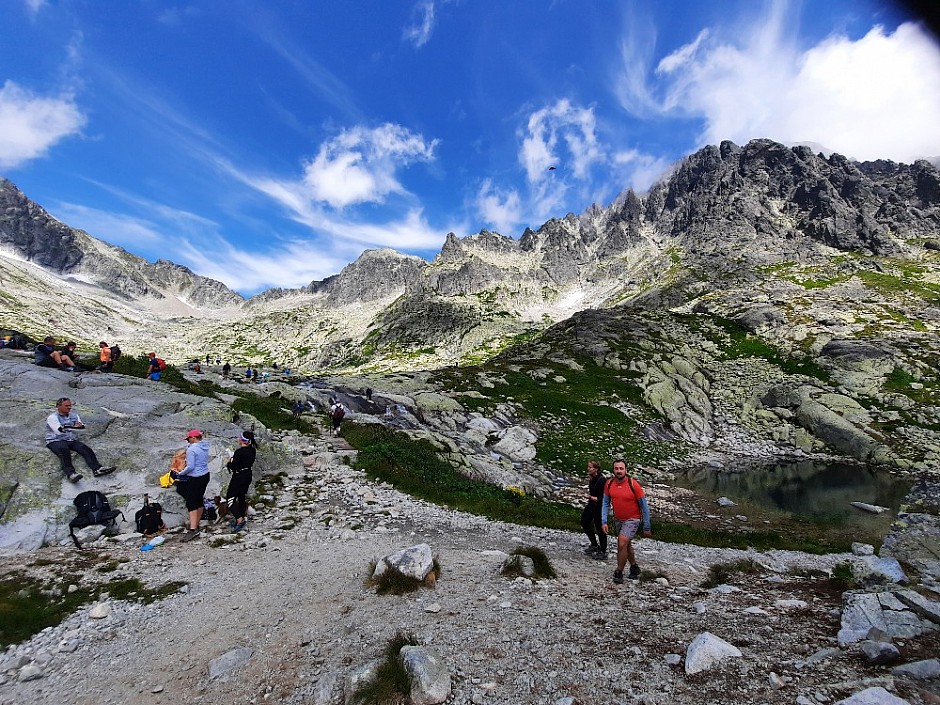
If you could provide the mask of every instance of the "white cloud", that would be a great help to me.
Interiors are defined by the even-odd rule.
[[[45,0],[25,0],[26,7],[30,15],[35,16],[42,8],[45,4]]]
[[[476,201],[477,211],[487,225],[504,235],[511,235],[515,229],[523,221],[523,211],[521,199],[519,193],[514,188],[503,192],[493,185],[492,180],[486,179],[480,189]]]
[[[52,98],[38,96],[8,80],[0,90],[0,168],[15,168],[30,160],[43,156],[50,148],[65,137],[79,132],[87,121],[70,94]]]
[[[665,158],[644,153],[634,149],[615,153],[612,158],[615,173],[619,173],[620,183],[629,184],[636,192],[643,192],[663,177],[674,166],[673,162]]]
[[[420,48],[429,41],[431,35],[434,27],[435,15],[434,3],[429,0],[422,0],[414,5],[412,11],[413,23],[405,28],[403,32],[403,38],[413,44],[416,48]]]
[[[417,161],[433,161],[437,140],[428,141],[401,126],[387,123],[376,128],[355,127],[345,131],[329,142],[322,144],[316,158],[305,165],[303,182],[308,188],[312,198],[336,208],[367,202],[382,202],[389,193],[405,193],[396,176],[398,168]]]
[[[534,112],[529,117],[519,153],[519,161],[524,168],[530,183],[544,179],[549,168],[563,163],[566,171],[580,179],[586,178],[591,165],[604,159],[595,134],[595,117],[592,109],[575,107],[566,99],[561,99],[554,105]],[[561,143],[565,143],[566,151],[561,151]]]
[[[692,42],[661,59],[654,74],[659,83],[633,87],[633,94],[623,88],[633,83],[623,76],[617,85],[623,107],[629,109],[631,95],[660,95],[655,105],[658,116],[683,116],[703,120],[700,145],[728,139],[742,144],[751,139],[766,137],[785,143],[814,142],[859,160],[885,158],[907,162],[940,154],[940,46],[923,26],[911,23],[901,24],[893,33],[876,26],[858,40],[835,34],[811,47],[799,47],[793,20],[786,15],[792,7],[784,3],[772,3],[768,14],[757,19],[751,28],[735,28],[733,38],[720,36],[719,29],[704,30]],[[635,77],[646,69],[624,65],[624,73]]]

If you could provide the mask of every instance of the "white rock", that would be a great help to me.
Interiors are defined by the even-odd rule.
[[[88,616],[91,618],[97,620],[105,619],[111,616],[113,611],[111,605],[107,603],[97,603],[89,609]]]
[[[696,637],[689,646],[686,653],[685,666],[685,672],[689,675],[710,669],[722,662],[731,658],[742,658],[742,652],[726,641],[708,632],[704,632]]]

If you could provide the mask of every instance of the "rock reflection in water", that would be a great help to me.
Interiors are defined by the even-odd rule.
[[[680,484],[706,495],[726,496],[735,501],[743,501],[805,517],[839,519],[852,519],[863,513],[850,506],[850,502],[862,502],[887,507],[895,513],[910,486],[910,482],[862,465],[798,461],[759,466],[740,467],[735,469],[706,467],[692,468],[679,480]]]

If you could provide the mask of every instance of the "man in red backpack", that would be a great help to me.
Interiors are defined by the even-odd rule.
[[[644,490],[634,478],[628,477],[625,460],[616,460],[613,466],[614,477],[607,481],[605,486],[602,510],[602,529],[605,534],[617,536],[617,557],[618,565],[613,576],[613,583],[623,583],[623,571],[628,561],[630,564],[629,579],[639,579],[640,569],[636,561],[632,541],[636,537],[642,520],[643,537],[651,537],[650,513]],[[609,514],[612,505],[613,517]]]

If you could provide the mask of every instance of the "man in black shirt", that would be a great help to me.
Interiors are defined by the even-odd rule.
[[[584,552],[588,555],[598,560],[606,559],[607,547],[607,536],[602,529],[601,512],[606,478],[601,471],[599,462],[595,460],[590,460],[587,465],[589,483],[588,492],[588,499],[581,516],[581,525],[591,544]]]

